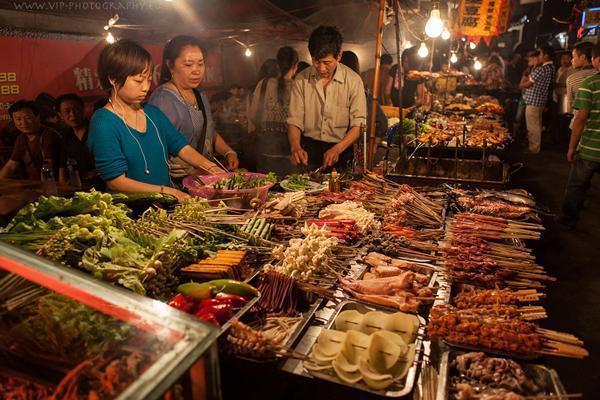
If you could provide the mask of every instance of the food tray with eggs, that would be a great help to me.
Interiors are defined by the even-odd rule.
[[[328,323],[322,327],[312,327],[295,349],[296,353],[308,356],[305,360],[285,364],[283,369],[296,374],[313,377],[378,395],[395,398],[407,395],[413,390],[416,379],[418,361],[422,350],[422,344],[426,320],[417,315],[399,312],[384,311],[353,301],[345,301],[339,304]]]

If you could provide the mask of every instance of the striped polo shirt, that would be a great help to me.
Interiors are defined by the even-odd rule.
[[[600,162],[600,74],[594,74],[584,80],[577,94],[573,107],[578,110],[589,110],[589,116],[586,122],[578,148],[579,154],[582,159],[596,162]]]
[[[580,88],[583,81],[588,77],[597,73],[597,71],[591,66],[587,68],[580,68],[576,70],[567,77],[566,84],[566,92],[567,96],[568,108],[567,112],[572,114],[573,105],[578,89]]]

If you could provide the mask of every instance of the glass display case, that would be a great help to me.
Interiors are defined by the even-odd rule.
[[[216,344],[217,330],[163,303],[140,296],[97,280],[76,270],[56,265],[47,260],[0,242],[0,398],[27,399],[43,398],[130,399],[155,399],[167,394],[167,398],[221,398],[218,359]]]

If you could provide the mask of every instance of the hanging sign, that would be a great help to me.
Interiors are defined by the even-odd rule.
[[[470,37],[490,37],[499,35],[499,30],[500,16],[504,1],[502,0],[461,0],[458,12],[456,32],[458,35]]]

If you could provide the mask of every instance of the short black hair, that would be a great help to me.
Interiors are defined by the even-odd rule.
[[[527,57],[538,57],[539,55],[539,51],[535,50],[531,50],[527,52]]]
[[[160,79],[160,84],[170,81],[172,78],[171,72],[169,68],[169,64],[174,65],[175,61],[181,54],[184,47],[189,46],[199,48],[204,57],[205,53],[204,48],[202,44],[196,37],[181,35],[173,38],[166,44],[163,50]]]
[[[544,46],[540,48],[540,52],[546,55],[550,58],[553,58],[555,53],[554,48],[550,46]]]
[[[586,59],[586,60],[591,61],[592,57],[592,54],[594,46],[592,43],[588,42],[583,42],[576,45],[575,45],[573,50],[579,55],[584,55]]]
[[[149,52],[139,44],[131,40],[123,39],[105,47],[100,54],[97,68],[101,86],[106,90],[112,89],[111,80],[118,86],[123,86],[129,76],[133,76],[141,73],[152,64],[152,58]]]
[[[393,64],[393,59],[391,55],[386,53],[382,55],[381,56],[381,64],[384,65],[389,65]]]
[[[34,115],[39,116],[40,112],[34,101],[27,100],[21,99],[23,100],[19,100],[10,106],[8,110],[10,116],[12,119],[13,113],[20,111],[24,109],[28,109],[32,111]]]
[[[592,51],[592,58],[595,58],[600,57],[600,44],[595,44]]]
[[[299,61],[298,64],[297,69],[297,73],[299,73],[305,69],[310,67],[310,64],[304,61]]]
[[[340,56],[343,40],[343,38],[337,27],[331,26],[319,26],[310,35],[308,47],[312,58],[319,59],[326,57],[331,54],[334,58]]]
[[[55,106],[56,112],[60,112],[60,110],[62,103],[66,101],[70,101],[74,102],[80,106],[81,108],[85,108],[84,102],[82,98],[76,94],[72,93],[68,93],[60,96],[55,100]]]
[[[357,54],[351,51],[344,51],[341,57],[340,62],[348,67],[358,74],[360,74],[359,64],[359,60]]]

